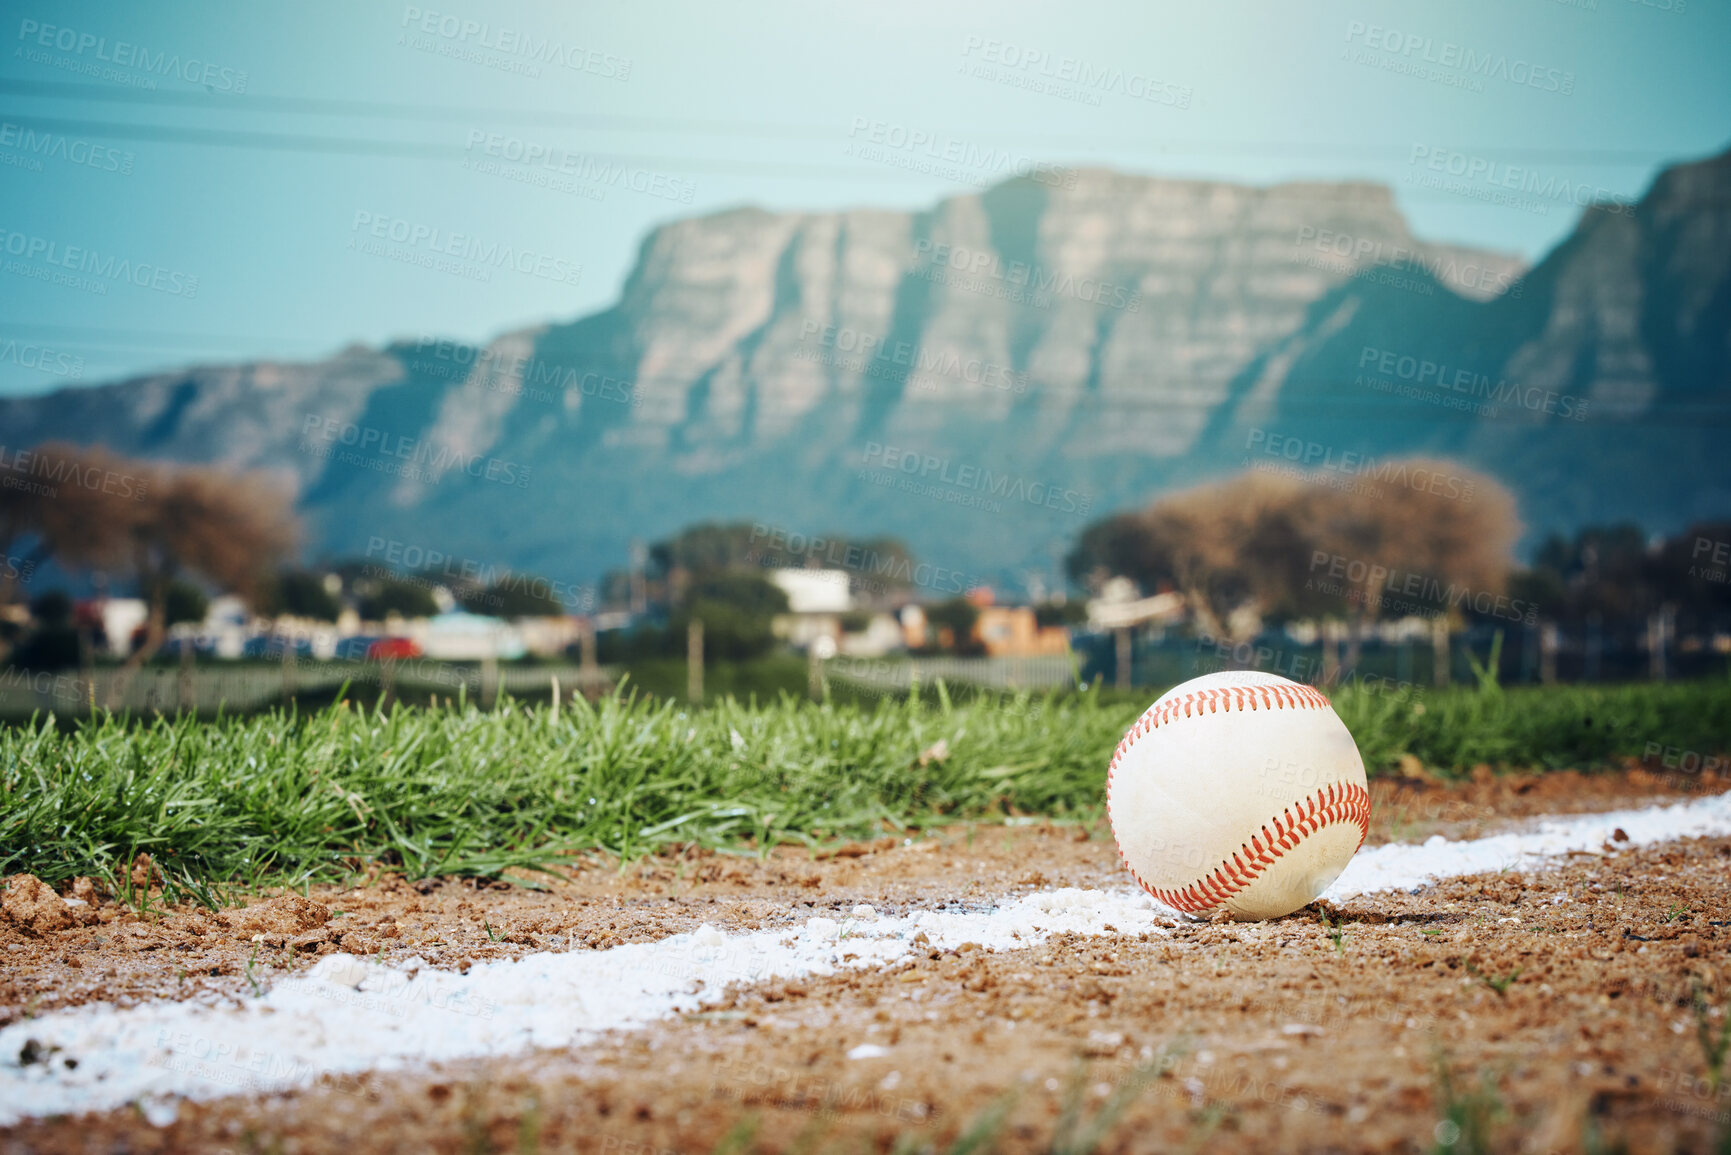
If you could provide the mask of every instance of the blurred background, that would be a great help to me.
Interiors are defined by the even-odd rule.
[[[344,694],[420,701],[599,692],[622,679],[669,698],[731,693],[898,694],[936,678],[984,688],[1155,687],[1227,667],[1407,694],[1465,679],[1540,683],[1724,677],[1731,654],[1731,471],[1725,450],[1731,369],[1731,11],[1683,0],[1471,0],[1463,4],[1231,1],[1210,6],[910,4],[629,5],[309,3],[272,11],[86,3],[8,6],[0,99],[0,715],[91,708],[233,710]]]

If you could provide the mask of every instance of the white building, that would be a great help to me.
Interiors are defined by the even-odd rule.
[[[840,638],[839,649],[842,654],[852,657],[877,658],[905,648],[905,640],[903,628],[894,615],[887,613],[878,613],[871,616],[864,631],[857,633],[846,633]]]
[[[510,623],[501,619],[458,611],[405,623],[404,633],[415,640],[428,658],[453,661],[470,661],[491,658],[510,660],[523,657],[527,650],[520,632]]]
[[[784,569],[771,570],[770,580],[786,593],[789,601],[789,612],[796,614],[839,614],[849,612],[853,607],[849,586],[849,574],[846,570],[823,569]]]
[[[818,569],[775,569],[769,575],[772,582],[786,593],[789,603],[789,612],[775,616],[772,626],[774,633],[799,648],[818,646],[820,652],[834,653],[841,636],[841,616],[853,608],[847,571]]]
[[[129,654],[132,636],[135,630],[144,625],[148,615],[148,607],[142,598],[108,598],[101,603],[101,619],[110,654],[123,657]]]

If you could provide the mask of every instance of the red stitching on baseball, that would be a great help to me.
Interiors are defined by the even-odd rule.
[[[1171,720],[1182,710],[1184,716],[1191,716],[1191,707],[1207,704],[1212,713],[1217,702],[1229,711],[1235,705],[1238,709],[1277,708],[1311,709],[1328,707],[1330,703],[1324,695],[1310,686],[1296,684],[1291,686],[1266,685],[1197,690],[1150,706],[1119,742],[1110,763],[1109,778],[1135,739]],[[1241,693],[1243,698],[1233,698],[1234,693]]]
[[[1262,826],[1266,849],[1253,837],[1215,870],[1182,889],[1155,888],[1142,879],[1117,844],[1120,860],[1137,884],[1164,905],[1192,914],[1220,905],[1253,882],[1273,862],[1322,828],[1340,822],[1354,822],[1360,829],[1359,847],[1368,835],[1370,799],[1367,789],[1354,783],[1326,786],[1326,798],[1319,798],[1320,791],[1295,804],[1300,811],[1295,818],[1291,806]],[[1108,811],[1116,769],[1136,738],[1179,716],[1192,717],[1192,707],[1212,713],[1220,709],[1313,709],[1330,707],[1329,699],[1311,686],[1294,684],[1247,686],[1192,691],[1178,698],[1153,704],[1123,736],[1110,762],[1107,785]],[[1239,856],[1249,858],[1248,866]]]
[[[1141,878],[1118,846],[1120,858],[1129,873],[1146,892],[1169,907],[1193,914],[1220,905],[1254,882],[1266,868],[1309,836],[1336,823],[1351,822],[1360,828],[1359,847],[1369,833],[1370,797],[1367,789],[1355,783],[1332,784],[1296,804],[1296,817],[1291,806],[1264,825],[1261,831],[1267,836],[1271,825],[1277,837],[1270,835],[1267,850],[1256,844],[1255,836],[1213,871],[1188,886],[1177,890],[1153,887]]]

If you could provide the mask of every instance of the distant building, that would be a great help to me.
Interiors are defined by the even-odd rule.
[[[1165,592],[1141,598],[1134,585],[1125,578],[1115,577],[1106,583],[1101,596],[1088,602],[1087,615],[1089,627],[1102,630],[1128,628],[1152,623],[1162,625],[1173,624],[1183,617],[1186,607],[1184,596],[1174,592]]]
[[[991,591],[983,589],[970,590],[966,599],[977,608],[977,616],[970,637],[992,657],[1018,657],[1068,654],[1070,648],[1068,630],[1061,626],[1041,627],[1031,606],[998,606]],[[911,602],[900,610],[900,624],[904,645],[911,650],[918,650],[934,643],[948,645],[949,630],[946,626],[941,637],[933,630],[923,608]]]
[[[900,612],[900,622],[905,646],[911,650],[923,648],[927,644],[928,622],[923,608],[916,604],[910,604],[903,607]]]
[[[846,570],[781,568],[770,572],[770,580],[787,595],[791,614],[842,614],[854,609],[849,587],[849,574]]]
[[[148,605],[140,598],[108,598],[100,603],[100,613],[104,635],[107,639],[110,653],[116,656],[125,657],[130,653],[131,640],[135,632],[144,626],[148,616]]]
[[[844,632],[839,643],[839,652],[845,656],[869,658],[881,657],[905,647],[904,632],[902,626],[892,614],[879,612],[871,615],[864,630],[852,632]]]
[[[834,652],[839,647],[842,634],[841,616],[853,610],[848,571],[819,569],[776,569],[769,574],[770,580],[788,596],[789,612],[776,616],[772,624],[773,633],[799,648],[809,648],[823,640],[821,648]]]
[[[1019,657],[1068,654],[1069,648],[1069,632],[1062,626],[1041,627],[1032,607],[986,605],[980,607],[973,631],[974,637],[992,657]]]
[[[200,648],[219,658],[232,659],[241,657],[253,623],[253,615],[243,600],[233,594],[222,594],[210,599],[204,620],[197,628],[196,633]]]
[[[561,655],[581,640],[584,624],[581,618],[568,615],[548,615],[517,619],[512,623],[528,652],[537,656],[550,657]]]
[[[520,633],[510,622],[498,618],[457,611],[408,623],[405,633],[417,643],[428,658],[452,661],[471,661],[492,658],[509,660],[525,656],[527,648]]]

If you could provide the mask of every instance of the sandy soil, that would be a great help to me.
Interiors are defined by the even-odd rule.
[[[1632,1151],[1704,1150],[1731,1122],[1731,1088],[1710,1089],[1690,1001],[1691,982],[1731,996],[1731,840],[1581,856],[1559,871],[1457,880],[1416,895],[1379,895],[1250,926],[1175,925],[1170,935],[1145,940],[1062,937],[1023,952],[945,952],[888,970],[740,989],[711,1011],[570,1054],[548,1051],[505,1062],[448,1065],[429,1073],[339,1079],[318,1090],[184,1106],[173,1126],[156,1130],[131,1111],[28,1123],[0,1133],[0,1150],[575,1150],[708,1152],[747,1118],[765,1149],[785,1149],[802,1135],[824,1149],[890,1148],[899,1134],[939,1147],[1009,1090],[1015,1097],[1001,1149],[1044,1150],[1073,1079],[1091,1110],[1121,1087],[1140,1091],[1104,1150],[1430,1150],[1443,1112],[1437,1064],[1446,1064],[1462,1101],[1494,1098],[1496,1150],[1580,1150],[1590,1137],[1627,1140]],[[378,878],[365,886],[273,898],[221,914],[185,909],[140,917],[94,895],[63,930],[0,926],[0,1011],[8,1020],[56,1006],[213,992],[234,996],[336,949],[452,965],[532,951],[644,941],[709,923],[734,930],[795,923],[821,910],[868,902],[884,910],[1061,885],[1122,885],[1107,830],[1043,825],[944,830],[847,847],[825,858],[786,850],[764,860],[690,852],[627,868],[595,860],[543,892]],[[1376,783],[1374,841],[1477,836],[1533,815],[1635,806],[1729,785],[1634,772],[1491,779],[1446,788],[1417,781]],[[849,1059],[848,1051],[867,1042],[886,1049],[882,1057]]]

